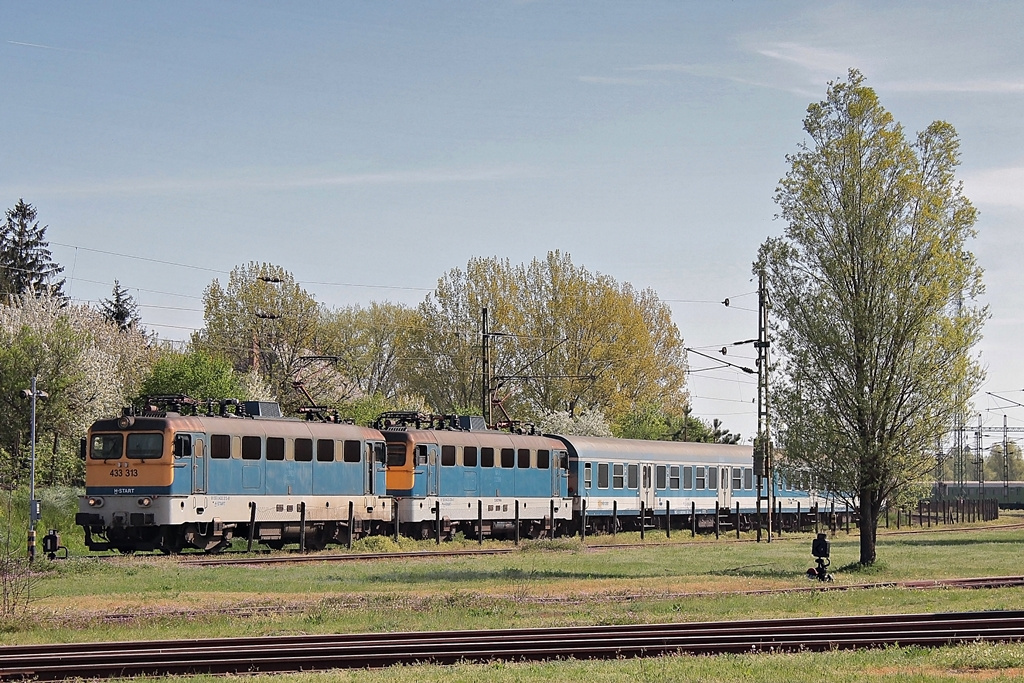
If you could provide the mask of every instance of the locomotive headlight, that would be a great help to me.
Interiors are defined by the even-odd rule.
[[[89,497],[87,502],[90,507],[98,508],[102,507],[104,503],[104,499],[100,497]]]
[[[117,424],[119,428],[123,430],[126,429],[134,424],[134,417],[127,415],[123,415],[117,419]]]
[[[145,508],[150,506],[152,502],[151,498],[147,497],[137,499],[137,504],[141,507]]]

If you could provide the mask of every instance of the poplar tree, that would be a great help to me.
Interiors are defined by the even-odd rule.
[[[830,82],[825,100],[809,106],[803,127],[808,137],[788,159],[790,169],[777,188],[775,199],[787,224],[784,237],[770,239],[762,246],[755,269],[767,272],[774,317],[783,323],[772,344],[781,355],[782,376],[772,402],[786,459],[860,507],[860,564],[876,562],[876,528],[882,507],[908,497],[934,470],[934,444],[981,382],[982,372],[972,353],[988,311],[974,302],[982,290],[981,270],[966,245],[975,234],[976,212],[953,175],[959,163],[959,140],[952,125],[938,120],[930,125],[911,143],[858,71],[850,70],[846,81]]]
[[[53,262],[45,236],[46,226],[39,226],[35,207],[20,198],[15,207],[6,211],[5,220],[0,227],[0,294],[17,296],[30,292],[50,291],[54,296],[63,297],[62,288],[65,280],[54,281],[64,269]]]

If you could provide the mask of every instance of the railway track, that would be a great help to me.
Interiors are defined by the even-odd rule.
[[[414,551],[374,553],[339,553],[246,555],[241,557],[224,554],[209,556],[205,555],[195,559],[189,556],[180,556],[182,565],[213,566],[240,564],[284,564],[318,562],[345,562],[387,559],[405,559],[510,554],[520,551],[519,547],[500,548]],[[957,527],[925,529],[879,531],[878,536],[892,536],[925,533],[961,532],[983,530],[1008,530],[1024,528],[1024,523],[982,527]],[[585,551],[595,551],[673,546],[706,545],[707,541],[697,542],[671,542],[623,543],[587,543],[582,546]],[[753,539],[731,540],[727,542],[754,543]]]
[[[1024,576],[1005,576],[896,581],[855,584],[823,584],[816,582],[806,586],[783,588],[730,591],[652,592],[624,594],[620,592],[609,593],[573,594],[561,596],[545,596],[489,594],[481,595],[481,599],[512,600],[518,603],[553,605],[575,605],[587,603],[634,602],[657,600],[706,599],[725,596],[756,596],[831,591],[846,591],[880,589],[930,590],[939,589],[989,589],[1024,587]],[[276,614],[302,614],[322,604],[321,601],[299,601],[284,603],[197,608],[166,608],[154,610],[133,609],[129,612],[110,612],[90,615],[85,618],[110,623],[127,623],[163,618],[198,619],[223,616],[245,618]],[[339,595],[327,599],[332,609],[362,609],[367,607],[373,596],[359,595]],[[410,598],[409,609],[417,609],[416,598]],[[58,617],[63,620],[67,618],[65,614]]]
[[[832,650],[895,646],[935,647],[970,642],[1004,642],[1024,640],[1024,611],[894,615],[669,624],[410,633],[299,636],[92,643],[0,647],[0,680],[58,680],[70,677],[96,678],[201,674],[234,674],[384,667],[401,664],[497,661],[533,661],[559,658],[596,659],[648,657],[679,653],[704,654]]]

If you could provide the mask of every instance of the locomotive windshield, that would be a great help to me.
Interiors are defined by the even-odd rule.
[[[96,434],[92,436],[91,451],[91,457],[94,459],[100,459],[104,460],[121,458],[123,448],[123,435],[119,433],[114,434]]]
[[[127,435],[127,457],[137,459],[147,459],[160,458],[162,454],[163,444],[163,435],[160,433],[133,433]]]

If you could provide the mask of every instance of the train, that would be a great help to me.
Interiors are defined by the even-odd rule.
[[[347,423],[312,409],[306,419],[284,417],[277,403],[229,400],[198,402],[180,395],[149,401],[144,409],[125,408],[121,417],[97,420],[81,443],[87,481],[75,522],[84,530],[86,546],[93,551],[178,553],[188,548],[216,553],[240,537],[278,549],[292,542],[313,550],[370,535],[399,534],[411,537],[537,537],[646,528],[674,524],[717,529],[721,520],[751,528],[768,494],[769,480],[764,478],[759,502],[751,446],[589,437],[540,433],[522,424],[508,430],[491,429],[479,416],[433,416],[410,412],[385,413],[369,428]],[[779,522],[809,511],[820,500],[817,493],[775,474],[770,480],[772,509]]]
[[[955,481],[938,481],[933,486],[931,500],[942,502],[969,501],[994,501],[1000,509],[1024,509],[1024,481],[1009,481],[997,480],[980,482],[976,481],[965,481],[962,485]]]

